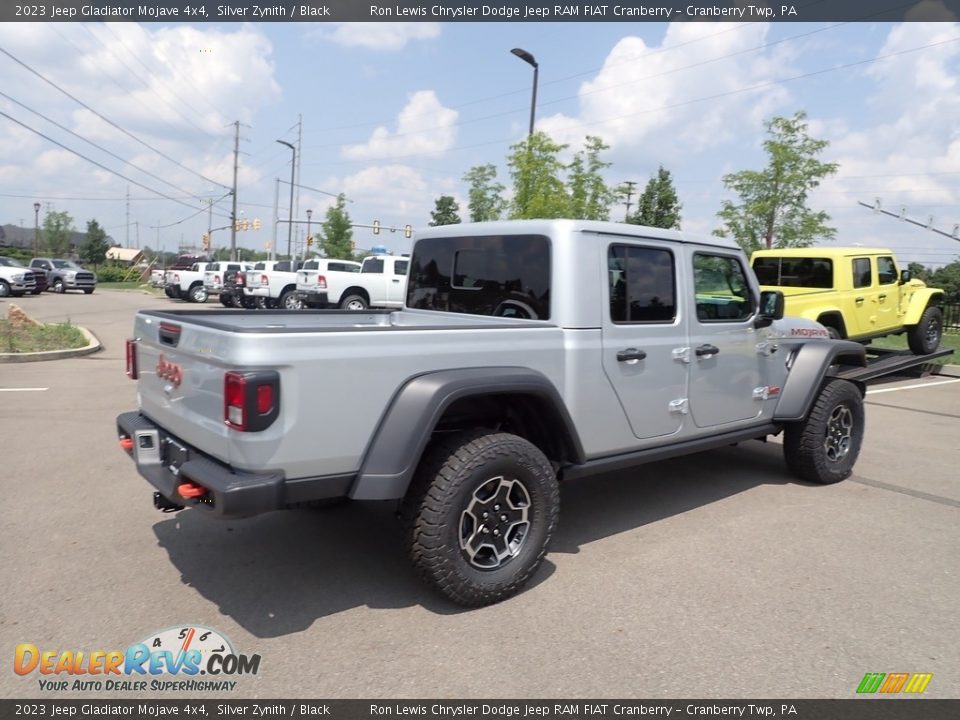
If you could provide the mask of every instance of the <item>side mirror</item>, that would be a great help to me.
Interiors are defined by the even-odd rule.
[[[911,271],[907,270],[902,270],[900,274],[899,284],[903,285],[909,282],[912,278]]]
[[[754,322],[755,328],[769,327],[774,321],[784,318],[784,294],[780,291],[762,291],[760,299],[759,312]]]

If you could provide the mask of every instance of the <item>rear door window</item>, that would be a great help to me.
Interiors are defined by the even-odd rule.
[[[673,254],[665,249],[622,245],[613,245],[608,252],[608,272],[610,299],[610,318],[615,323],[658,322],[672,322],[676,316],[676,300],[675,263]]]
[[[871,284],[871,264],[869,258],[856,258],[852,260],[853,282],[853,287],[858,288],[869,287]]]

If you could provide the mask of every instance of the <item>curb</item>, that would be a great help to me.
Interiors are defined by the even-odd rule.
[[[13,363],[32,362],[63,359],[88,355],[102,350],[102,344],[92,332],[81,326],[76,326],[88,341],[87,345],[81,348],[23,353],[0,353],[0,363]]]
[[[945,365],[940,366],[940,369],[935,374],[942,376],[949,377],[960,378],[960,365]]]

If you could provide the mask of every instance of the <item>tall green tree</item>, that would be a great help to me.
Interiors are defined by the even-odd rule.
[[[929,282],[931,286],[944,289],[946,303],[956,303],[960,302],[960,261],[955,261],[937,269],[930,275]]]
[[[506,187],[498,182],[496,168],[492,163],[473,167],[462,179],[469,184],[468,199],[468,206],[471,222],[481,222],[501,219],[507,208],[507,203],[501,196]]]
[[[907,269],[910,273],[912,278],[921,280],[927,282],[933,272],[921,263],[917,262],[909,262]]]
[[[336,204],[327,209],[325,219],[321,225],[320,236],[320,244],[327,258],[348,259],[353,258],[352,229],[352,222],[345,208],[346,198],[342,193],[337,196]]]
[[[613,164],[600,160],[600,154],[611,147],[596,136],[587,136],[584,149],[576,153],[569,168],[567,183],[570,203],[567,215],[576,219],[599,220],[608,220],[610,216],[610,208],[616,197],[616,191],[605,183],[601,172]]]
[[[767,167],[760,171],[746,170],[724,176],[723,181],[726,188],[738,194],[737,202],[725,201],[718,215],[723,224],[714,234],[731,235],[748,253],[758,248],[785,247],[806,247],[820,240],[832,239],[835,235],[835,229],[827,225],[829,214],[811,210],[807,204],[809,192],[818,186],[822,179],[836,172],[839,164],[822,162],[817,158],[829,145],[828,141],[811,138],[807,131],[806,112],[799,111],[792,118],[774,117],[765,124],[768,137],[763,146],[768,158]]]
[[[44,218],[42,235],[43,243],[49,256],[58,257],[66,255],[70,249],[70,236],[73,231],[73,218],[66,212],[48,211]]]
[[[566,169],[558,155],[569,146],[557,144],[545,132],[537,131],[520,142],[513,145],[507,162],[513,182],[514,192],[510,210],[510,219],[561,218],[570,214],[570,197],[562,175]]]
[[[431,213],[431,218],[430,226],[441,226],[461,223],[461,219],[458,214],[459,208],[458,204],[452,196],[443,195],[435,200],[435,208]]]
[[[643,192],[639,195],[635,212],[626,218],[626,223],[668,229],[679,229],[681,221],[680,212],[682,208],[669,171],[660,165],[656,174],[648,182]]]
[[[79,255],[81,260],[85,263],[91,264],[97,267],[105,261],[110,245],[107,239],[107,234],[94,218],[87,223],[86,237],[79,249]]]

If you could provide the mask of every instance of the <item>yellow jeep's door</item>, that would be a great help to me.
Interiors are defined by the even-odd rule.
[[[899,272],[895,260],[892,256],[879,256],[875,258],[878,291],[877,298],[877,331],[893,330],[899,327],[901,323]]]
[[[876,297],[879,293],[874,280],[873,264],[870,257],[854,257],[849,260],[848,272],[852,272],[852,292],[845,298],[844,309],[844,316],[847,323],[847,335],[854,337],[868,335],[876,332],[877,316],[876,310],[878,302]]]

